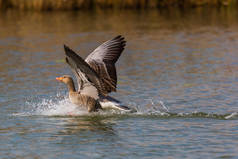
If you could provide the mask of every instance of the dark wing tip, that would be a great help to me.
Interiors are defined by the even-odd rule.
[[[119,42],[122,48],[124,48],[126,46],[126,42],[125,38],[121,35],[117,35],[119,36],[114,37],[111,41]]]
[[[64,44],[64,49],[67,56],[67,53],[73,52],[69,47]]]
[[[81,59],[79,60],[83,59],[75,52],[70,48],[68,46],[64,45],[64,48],[66,56],[72,58],[73,59],[77,58],[75,59]]]
[[[65,45],[63,45],[65,50],[69,49],[69,47],[64,44]]]
[[[69,63],[69,61],[67,57],[66,56],[65,61],[68,65]]]
[[[118,35],[114,38],[112,39],[118,39],[122,37],[123,38],[121,35]]]
[[[119,35],[115,37],[111,40],[118,40],[123,41],[125,38],[121,35]]]

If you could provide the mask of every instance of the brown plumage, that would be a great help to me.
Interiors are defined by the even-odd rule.
[[[118,36],[114,38],[105,42],[98,47],[84,60],[72,50],[68,47],[64,46],[66,57],[66,62],[69,64],[73,71],[76,77],[78,82],[78,86],[79,90],[81,89],[82,81],[83,80],[85,76],[98,90],[100,95],[107,96],[107,94],[113,91],[115,92],[116,91],[117,79],[115,64],[120,56],[122,52],[124,49],[126,42],[122,36]]]
[[[85,93],[85,91],[83,88],[82,92],[77,92],[74,85],[73,80],[70,76],[65,75],[61,77],[57,77],[56,79],[61,82],[65,83],[68,87],[69,93],[69,98],[72,103],[78,105],[82,107],[85,107],[88,111],[89,112],[98,111],[96,110],[101,109],[101,106],[98,100],[98,98],[97,93],[95,88],[94,91],[95,92],[89,92],[89,94]],[[90,89],[91,86],[89,84],[88,88]],[[87,88],[88,87],[84,88],[87,89]]]
[[[117,76],[115,64],[123,51],[126,44],[126,42],[123,37],[119,35],[119,36],[105,42],[95,49],[85,60],[94,70],[98,74],[100,79],[101,79],[107,94],[113,91],[115,92],[116,90],[117,80]]]
[[[116,91],[117,79],[115,64],[123,51],[126,43],[122,36],[118,36],[114,38],[105,42],[98,47],[84,60],[70,48],[64,45],[64,48],[66,56],[66,62],[71,68],[76,77],[78,85],[78,91],[75,90],[74,84],[72,78],[68,76],[65,76],[57,78],[56,79],[68,85],[69,91],[69,97],[71,102],[78,105],[87,107],[89,112],[93,111],[97,111],[98,109],[104,108],[110,108],[108,107],[115,108],[121,110],[130,111],[131,109],[126,106],[120,104],[120,102],[109,96],[107,94],[113,91]]]

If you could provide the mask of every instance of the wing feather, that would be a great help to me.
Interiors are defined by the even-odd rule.
[[[66,61],[73,70],[74,73],[77,79],[78,83],[79,90],[81,90],[81,86],[82,82],[79,81],[83,81],[83,83],[87,82],[91,82],[98,90],[100,94],[106,95],[106,92],[98,75],[83,59],[72,50],[68,47],[65,45],[64,44],[64,48],[66,56]]]
[[[106,89],[107,93],[109,93],[113,91],[116,91],[117,80],[117,76],[115,64],[123,51],[126,44],[126,42],[123,37],[119,35],[119,36],[105,42],[95,49],[85,60],[90,66],[90,67],[94,69],[97,73],[102,81]]]

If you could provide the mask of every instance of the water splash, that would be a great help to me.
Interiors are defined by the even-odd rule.
[[[230,115],[226,115],[225,118],[226,119],[233,119],[238,117],[238,113],[236,112],[231,113]]]
[[[35,114],[40,115],[54,116],[55,115],[69,115],[73,116],[87,114],[87,111],[85,110],[80,109],[75,105],[70,103],[69,99],[66,98],[62,100],[56,102],[51,100],[46,100],[44,99],[41,103],[37,104],[37,106],[35,110]]]
[[[156,101],[152,99],[144,100],[147,102],[140,105],[132,102],[127,105],[137,111],[130,113],[111,109],[97,112],[95,113],[88,113],[86,109],[81,109],[77,106],[71,103],[66,95],[57,94],[56,96],[48,98],[47,99],[43,98],[36,97],[26,101],[26,105],[24,110],[21,111],[23,112],[12,114],[18,116],[30,116],[34,115],[53,116],[92,116],[96,115],[105,116],[118,116],[124,115],[134,117],[142,117],[171,118],[207,118],[227,120],[238,119],[238,113],[234,112],[230,114],[220,114],[200,112],[195,111],[193,112],[180,112],[178,113],[170,112],[169,108],[165,105],[163,101],[161,100]]]
[[[139,105],[136,103],[131,102],[129,105],[131,106],[129,107],[136,108],[137,112],[137,114],[154,114],[167,115],[169,113],[169,109],[164,103],[162,100],[156,100],[152,98],[147,98],[149,99],[145,99],[144,102]]]
[[[75,116],[87,114],[89,113],[85,110],[78,107],[70,102],[67,96],[59,94],[56,95],[56,96],[48,98],[33,97],[33,98],[27,100],[24,107],[21,111],[20,113],[17,113],[13,115],[24,116],[40,115],[49,116]]]

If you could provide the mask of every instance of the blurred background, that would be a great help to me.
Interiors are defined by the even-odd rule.
[[[238,86],[238,1],[234,0],[0,0],[0,142],[0,158],[45,158],[154,158],[237,158],[238,154],[238,102],[237,98]],[[67,88],[62,84],[57,82],[54,78],[66,74],[73,75],[70,69],[64,61],[63,43],[67,45],[84,58],[99,45],[118,35],[124,36],[127,44],[117,63],[118,84],[117,92],[110,94],[125,104],[137,110],[137,113],[127,114],[120,112],[105,112],[93,114],[84,113],[69,102]]]
[[[214,6],[218,7],[223,6],[233,6],[237,5],[237,1],[235,0],[35,0],[31,1],[27,0],[0,0],[0,5],[2,9],[6,9],[11,8],[22,10],[67,10],[90,9],[103,9],[107,8],[118,9],[148,9],[166,7],[176,6],[177,7],[183,7],[187,8],[187,7],[210,6]]]

